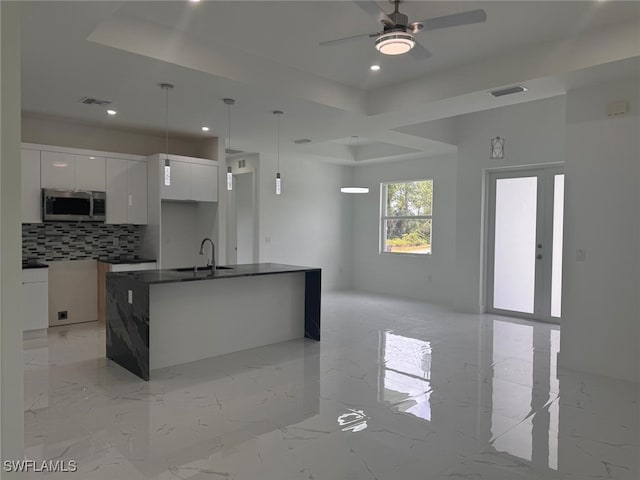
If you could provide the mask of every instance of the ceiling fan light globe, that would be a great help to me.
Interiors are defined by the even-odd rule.
[[[410,33],[400,32],[395,32],[391,33],[386,33],[381,35],[376,39],[375,48],[381,53],[387,55],[400,55],[409,52],[415,45],[415,41],[413,37]]]

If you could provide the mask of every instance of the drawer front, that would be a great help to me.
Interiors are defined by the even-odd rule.
[[[22,283],[48,282],[48,268],[35,268],[33,269],[22,269]]]
[[[117,264],[111,266],[111,272],[124,272],[142,270],[153,270],[157,268],[156,262],[145,262],[147,263],[127,264]]]

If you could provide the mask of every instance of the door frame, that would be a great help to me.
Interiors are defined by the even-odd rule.
[[[560,324],[561,318],[551,316],[551,282],[553,247],[554,175],[564,174],[563,163],[554,163],[501,169],[487,170],[485,177],[486,198],[485,223],[486,230],[485,237],[486,244],[485,255],[484,282],[485,283],[484,294],[485,311],[489,313],[556,324]],[[534,313],[529,313],[493,308],[495,244],[495,218],[496,180],[502,178],[533,177],[538,177],[537,203],[536,246],[542,245],[541,253],[542,259],[536,267],[534,286]],[[544,286],[547,279],[549,286]]]

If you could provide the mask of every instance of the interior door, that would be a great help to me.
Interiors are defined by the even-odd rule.
[[[487,310],[490,312],[559,323],[561,310],[562,256],[564,177],[561,167],[540,168],[503,172],[495,172],[490,175],[489,204],[489,241],[487,277]]]

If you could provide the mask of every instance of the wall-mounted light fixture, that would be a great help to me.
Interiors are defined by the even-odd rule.
[[[491,148],[490,159],[504,159],[504,149],[505,139],[499,136],[491,138],[490,144]]]

